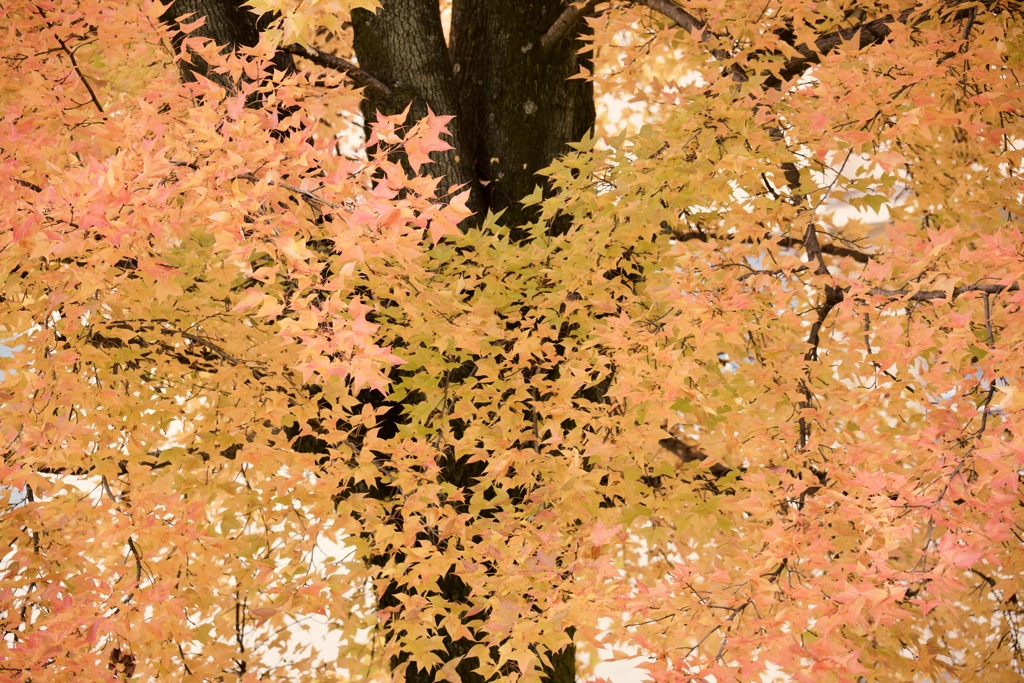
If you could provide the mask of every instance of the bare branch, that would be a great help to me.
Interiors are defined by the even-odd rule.
[[[349,61],[331,54],[321,51],[315,48],[296,44],[290,44],[282,48],[285,52],[305,58],[320,66],[346,74],[358,85],[377,91],[386,97],[390,97],[392,93],[391,88],[381,81]]]
[[[792,79],[805,71],[811,66],[819,63],[822,56],[826,55],[843,43],[858,37],[858,49],[882,43],[889,34],[893,23],[906,24],[912,20],[914,25],[926,20],[929,15],[923,14],[914,17],[915,7],[904,11],[897,17],[890,15],[849,28],[819,36],[812,47],[804,43],[792,46],[802,55],[788,60],[779,71],[781,79],[771,76],[765,83],[766,87],[779,88],[782,82]]]
[[[542,37],[540,43],[541,48],[546,51],[566,38],[581,18],[604,0],[590,0],[583,5],[579,6],[572,5],[568,6]]]
[[[878,255],[842,246],[832,243],[822,244],[818,243],[817,248],[821,253],[841,257],[848,257],[859,263],[867,263]],[[708,237],[702,233],[696,232],[684,232],[671,231],[672,238],[681,242],[698,240],[706,242]],[[792,249],[797,249],[804,246],[804,240],[787,237],[781,237],[776,243],[783,248]],[[746,239],[742,242],[752,244],[754,240]]]
[[[694,17],[680,7],[669,0],[633,0],[637,4],[644,5],[670,19],[682,28],[690,32],[697,31],[704,31],[703,40],[709,40],[712,36],[711,32],[705,30],[705,23]]]
[[[911,291],[906,289],[894,290],[879,288],[872,288],[868,294],[898,299],[906,299],[910,301],[929,301],[946,299],[948,297],[954,299],[966,293],[975,292],[982,292],[989,295],[998,294],[1004,292],[1020,291],[1020,286],[1018,282],[1014,282],[1008,285],[986,284],[976,284],[954,287],[951,292],[945,291],[924,290],[911,293]]]

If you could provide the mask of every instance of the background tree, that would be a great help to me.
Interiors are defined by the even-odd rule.
[[[182,676],[206,679],[572,680],[579,653],[601,642],[637,645],[657,679],[750,680],[776,671],[797,680],[986,679],[1019,675],[1021,545],[1021,209],[1021,17],[1016,3],[692,3],[426,2],[293,2],[128,4],[88,1],[4,5],[0,99],[0,329],[6,349],[0,397],[3,480],[11,495],[0,529],[10,548],[0,570],[4,675],[16,681]],[[595,103],[626,92],[647,126],[595,115]],[[359,108],[369,121],[367,157],[355,156],[343,137]],[[302,639],[301,626],[317,616],[339,651]]]

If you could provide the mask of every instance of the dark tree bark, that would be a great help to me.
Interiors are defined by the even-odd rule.
[[[364,113],[369,121],[375,111],[395,113],[410,105],[413,118],[425,116],[428,106],[434,113],[456,116],[451,126],[453,150],[437,155],[433,173],[443,173],[449,182],[467,185],[472,191],[470,206],[480,219],[487,211],[502,212],[501,223],[509,228],[513,241],[525,238],[524,226],[535,218],[534,212],[523,207],[520,201],[544,180],[536,174],[593,128],[595,119],[592,82],[582,79],[568,80],[590,64],[576,53],[584,45],[575,31],[545,48],[541,47],[542,38],[567,7],[561,0],[454,0],[450,46],[445,46],[438,3],[427,0],[385,0],[379,13],[353,12],[354,45],[360,66],[393,89],[389,96],[373,91],[364,103]],[[575,680],[575,645],[556,653],[547,653],[551,660],[544,677],[553,683],[570,683]],[[452,574],[439,583],[445,600],[464,602],[470,591],[460,578]],[[444,467],[444,476],[455,485],[468,486],[475,477],[465,464],[455,459]],[[445,639],[446,660],[464,655],[473,643]],[[466,683],[481,681],[473,660],[463,660],[458,672]],[[405,679],[411,683],[433,683],[433,673],[409,667]],[[389,591],[384,600],[395,600]]]
[[[513,230],[513,239],[521,237],[516,228],[534,220],[535,214],[519,202],[543,181],[536,173],[593,129],[595,118],[593,84],[588,80],[570,78],[593,68],[588,57],[576,53],[585,46],[579,31],[586,23],[578,21],[575,32],[544,49],[541,39],[567,8],[562,0],[455,0],[453,6],[450,53],[462,117],[470,131],[468,151],[480,180],[484,182],[485,205],[494,212],[505,211],[502,222]]]
[[[191,36],[211,39],[226,50],[234,50],[240,47],[255,47],[258,43],[261,30],[269,23],[270,17],[260,18],[244,6],[244,0],[175,0],[160,18],[175,30],[179,30],[179,20],[189,24],[205,17],[205,23],[191,32]],[[190,61],[181,61],[180,68],[183,80],[187,82],[196,81],[197,75],[207,77],[231,92],[237,87],[221,74],[210,72],[208,64],[196,55],[192,55]],[[295,68],[292,56],[284,51],[278,51],[274,59],[275,68],[290,73]],[[184,36],[181,32],[174,34],[173,47],[179,49]]]
[[[371,121],[378,111],[388,116],[410,107],[410,123],[432,113],[456,116],[450,125],[452,150],[431,155],[434,162],[426,171],[446,178],[441,187],[460,185],[471,189],[470,205],[478,225],[487,211],[502,212],[501,223],[509,228],[513,240],[525,239],[524,226],[536,218],[536,211],[524,208],[520,200],[546,181],[536,174],[594,128],[593,84],[584,79],[568,80],[590,66],[589,58],[579,55],[585,22],[574,21],[557,38],[542,45],[542,39],[567,8],[563,0],[454,0],[450,46],[444,38],[437,0],[385,0],[377,14],[361,10],[353,12],[354,44],[361,71],[386,87],[366,88],[363,113]],[[245,7],[242,0],[175,0],[162,18],[174,28],[182,15],[188,23],[204,16],[207,22],[191,34],[211,38],[227,50],[256,45],[267,18],[259,18]],[[551,660],[544,677],[552,683],[570,683],[575,680],[575,645],[547,655]],[[183,80],[206,76],[232,90],[234,86],[195,55],[181,66]],[[466,487],[480,474],[453,456],[442,474],[451,484]],[[453,573],[438,582],[444,599],[465,603],[471,590]],[[442,659],[450,660],[465,655],[473,643],[445,638]],[[416,588],[393,583],[381,598],[381,606],[398,605],[398,596]],[[465,683],[484,683],[474,671],[476,660],[464,659],[458,669]],[[434,683],[434,673],[408,667],[405,676],[408,683]],[[284,72],[294,69],[291,54],[282,49],[274,62]],[[391,663],[396,667],[406,660],[401,656]],[[388,558],[371,558],[371,562],[384,563]],[[179,33],[174,46],[180,47],[182,37]],[[479,629],[480,621],[466,626]]]
[[[369,92],[362,106],[366,121],[374,120],[377,113],[392,115],[410,107],[410,122],[426,117],[428,109],[439,115],[452,115],[456,117],[449,126],[454,149],[432,155],[434,162],[426,171],[445,178],[442,188],[455,184],[468,186],[472,192],[469,207],[480,214],[485,208],[471,158],[465,153],[468,141],[463,117],[459,115],[458,95],[444,38],[438,3],[421,0],[389,0],[381,10],[374,14],[364,10],[353,11],[354,46],[360,67],[389,86],[391,93]]]
[[[589,59],[576,53],[585,45],[577,31],[545,48],[541,46],[543,36],[565,10],[563,0],[454,0],[450,46],[445,45],[437,3],[420,0],[388,0],[377,14],[359,10],[353,14],[356,53],[361,67],[393,89],[391,93],[370,92],[363,106],[368,121],[379,111],[391,115],[410,105],[414,119],[424,116],[427,110],[456,117],[451,126],[454,150],[437,155],[432,173],[442,173],[450,183],[467,185],[473,192],[470,206],[480,217],[487,211],[504,212],[501,222],[512,230],[513,240],[524,237],[521,227],[535,218],[536,213],[523,207],[519,201],[544,181],[536,173],[594,128],[595,113],[592,82],[568,79],[591,67]]]

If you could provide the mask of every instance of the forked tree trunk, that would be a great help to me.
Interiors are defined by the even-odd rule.
[[[426,116],[428,108],[436,114],[456,116],[451,126],[453,150],[432,155],[431,173],[446,176],[442,188],[457,184],[473,191],[469,204],[479,222],[488,210],[502,213],[501,223],[510,229],[513,241],[526,237],[524,227],[535,218],[533,210],[522,207],[520,200],[545,182],[537,173],[594,128],[595,114],[592,83],[584,79],[568,79],[591,67],[586,56],[578,54],[585,45],[580,34],[586,27],[582,21],[566,38],[544,48],[541,39],[567,7],[562,0],[454,0],[450,44],[445,43],[437,0],[382,0],[383,8],[374,14],[359,9],[353,13],[354,45],[361,68],[388,86],[391,94],[370,90],[362,108],[368,120],[378,111],[391,115],[411,106],[412,120]],[[255,45],[261,28],[256,16],[246,10],[240,0],[176,0],[163,17],[170,23],[187,12],[206,17],[207,22],[197,33],[230,48]],[[571,683],[575,678],[575,646],[553,653],[544,677],[552,683]],[[469,589],[455,574],[438,581],[444,598],[456,603],[466,601]],[[444,476],[460,487],[470,485],[475,474],[457,461],[444,469]],[[443,660],[465,655],[471,643],[446,640]],[[434,683],[434,674],[411,667],[406,670],[407,683]],[[466,683],[482,683],[471,661],[464,660],[458,671]],[[196,61],[183,67],[183,77],[191,79],[206,66]],[[394,602],[404,588],[395,584],[383,596],[382,603]],[[282,69],[291,68],[290,58],[282,53]]]
[[[390,96],[371,91],[362,108],[368,121],[379,111],[391,115],[410,105],[413,118],[425,116],[428,108],[436,114],[456,116],[451,126],[454,150],[436,155],[432,173],[444,175],[448,184],[466,185],[474,192],[469,206],[482,217],[486,211],[503,212],[501,223],[511,228],[513,240],[523,237],[521,227],[534,219],[534,213],[519,202],[544,180],[536,174],[594,127],[595,113],[592,82],[570,78],[591,67],[588,59],[578,53],[585,45],[577,32],[545,49],[541,39],[566,8],[562,0],[453,0],[450,46],[445,44],[438,5],[428,0],[385,0],[382,10],[374,14],[361,9],[353,13],[355,48],[361,67],[393,88]]]

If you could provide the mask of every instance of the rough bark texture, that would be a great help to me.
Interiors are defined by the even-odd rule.
[[[588,57],[576,54],[584,45],[578,30],[586,27],[581,21],[569,37],[543,50],[540,39],[566,8],[561,0],[454,0],[450,46],[445,46],[437,4],[420,0],[387,0],[379,12],[356,11],[353,16],[356,52],[361,67],[394,89],[390,98],[374,93],[363,105],[368,120],[378,112],[393,114],[411,104],[413,117],[424,116],[428,107],[435,113],[457,116],[451,127],[455,149],[438,155],[433,173],[442,173],[453,183],[466,184],[473,192],[470,208],[482,216],[486,210],[503,213],[501,223],[509,227],[515,240],[525,236],[521,228],[536,215],[519,202],[544,180],[536,174],[593,128],[595,116],[592,84],[585,79],[568,80],[591,66]]]
[[[456,116],[449,126],[454,150],[433,154],[434,163],[427,169],[432,175],[444,175],[443,189],[452,184],[467,185],[473,192],[469,206],[476,212],[481,212],[485,207],[470,159],[464,152],[467,141],[464,134],[464,118],[460,114],[455,84],[445,42],[437,3],[420,0],[389,0],[381,11],[374,14],[364,10],[353,11],[354,46],[360,67],[392,88],[389,97],[374,92],[363,102],[363,112],[367,121],[373,120],[378,112],[387,115],[398,113],[410,106],[410,122],[426,117],[428,108],[435,114]]]
[[[389,92],[367,89],[363,109],[368,121],[379,111],[390,115],[410,107],[410,122],[426,116],[428,108],[436,114],[456,116],[450,126],[453,150],[433,154],[434,164],[426,170],[446,178],[443,188],[456,184],[472,189],[469,205],[481,220],[486,211],[503,212],[500,222],[510,229],[513,240],[526,238],[524,227],[536,217],[519,202],[538,185],[547,186],[537,173],[593,129],[595,114],[592,83],[584,79],[568,80],[591,66],[587,57],[579,55],[585,23],[580,22],[562,39],[542,49],[540,40],[567,7],[562,0],[454,0],[450,46],[445,43],[437,0],[383,0],[383,7],[376,14],[360,10],[353,13],[354,44],[360,68],[387,86]],[[206,24],[191,34],[211,38],[228,49],[257,44],[262,22],[238,0],[175,0],[162,18],[174,27],[178,18],[193,12],[185,21],[206,17]],[[552,654],[544,677],[552,683],[570,683],[575,680],[575,645]],[[481,472],[452,456],[442,469],[448,482],[468,487]],[[466,602],[470,587],[453,574],[437,582],[444,597],[454,602]],[[231,88],[221,75],[208,73],[208,66],[196,57],[181,66],[185,81],[203,75]],[[442,658],[449,660],[465,655],[472,643],[445,638]],[[416,592],[416,587],[393,584],[381,598],[382,607],[397,605],[399,594]],[[457,669],[465,683],[484,683],[474,671],[476,660],[464,659]],[[434,683],[434,674],[409,666],[405,671],[406,683]],[[294,68],[290,55],[282,51],[275,60],[284,71]],[[466,625],[472,630],[480,628],[481,620]],[[392,664],[399,667],[405,660],[400,656]],[[389,558],[371,558],[380,565]]]
[[[576,31],[544,51],[540,40],[566,8],[562,0],[454,0],[451,35],[451,60],[463,119],[471,129],[469,153],[479,177],[485,184],[486,206],[494,212],[504,211],[503,223],[513,229],[513,237],[518,237],[516,228],[534,219],[533,212],[522,207],[519,201],[544,180],[535,174],[566,150],[568,143],[578,141],[593,128],[595,116],[592,82],[583,79],[569,80],[583,69],[592,69],[588,57],[576,53],[585,45]]]
[[[160,18],[174,29],[179,29],[179,22],[190,24],[205,16],[206,21],[203,25],[191,31],[190,36],[208,38],[223,46],[225,50],[233,50],[239,47],[255,47],[259,41],[260,30],[269,22],[269,18],[260,18],[244,5],[244,0],[175,0]],[[221,74],[209,72],[209,64],[194,54],[189,62],[181,61],[180,66],[182,77],[186,82],[195,81],[198,75],[207,77],[231,92],[237,87]],[[291,55],[283,51],[278,51],[274,59],[275,67],[285,72],[294,71],[294,63]],[[179,49],[184,36],[180,31],[175,36],[173,43],[175,49]]]

